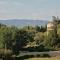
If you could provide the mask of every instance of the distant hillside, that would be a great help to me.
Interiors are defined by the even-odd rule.
[[[44,25],[48,23],[48,21],[46,20],[26,20],[16,19],[13,19],[9,20],[0,20],[0,23],[8,25],[14,25],[18,27],[21,27],[29,25],[31,26],[40,25]]]

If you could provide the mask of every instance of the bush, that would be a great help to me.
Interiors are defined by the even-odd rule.
[[[34,57],[34,55],[27,55],[20,57],[20,59],[25,59]]]
[[[50,55],[48,54],[43,54],[42,58],[43,57],[50,57]]]

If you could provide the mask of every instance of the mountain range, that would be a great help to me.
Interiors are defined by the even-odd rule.
[[[13,25],[18,27],[29,26],[27,25],[31,26],[42,25],[46,25],[48,22],[48,20],[32,20],[20,19],[12,19],[10,20],[0,20],[0,23],[8,25]]]

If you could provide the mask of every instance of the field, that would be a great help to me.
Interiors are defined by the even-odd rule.
[[[53,57],[49,58],[31,58],[25,60],[60,60],[60,57]]]

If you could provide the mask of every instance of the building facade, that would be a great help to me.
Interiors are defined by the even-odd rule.
[[[51,22],[48,22],[47,27],[47,35],[49,35],[49,33],[53,33],[53,35],[56,35],[57,33],[57,27],[56,23],[53,22],[53,21],[49,21]]]

